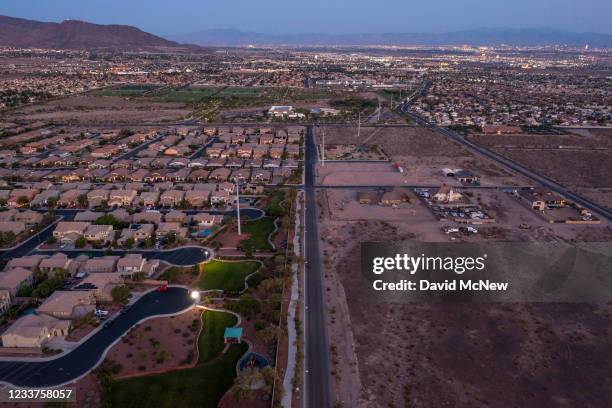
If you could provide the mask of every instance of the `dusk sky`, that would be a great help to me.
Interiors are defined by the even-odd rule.
[[[487,27],[498,28],[526,28],[549,27],[574,31],[589,31],[612,34],[612,1],[606,0],[371,0],[267,0],[263,1],[243,0],[68,0],[1,0],[0,5],[0,14],[44,21],[61,21],[65,19],[76,19],[105,24],[113,23],[134,25],[144,30],[161,35],[174,35],[219,28],[227,28],[273,34],[318,33],[362,33],[439,32]]]

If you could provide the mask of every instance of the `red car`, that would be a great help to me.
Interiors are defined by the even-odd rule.
[[[168,285],[166,284],[159,286],[157,289],[158,292],[166,292],[168,289]]]

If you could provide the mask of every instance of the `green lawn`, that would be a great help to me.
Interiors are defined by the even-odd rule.
[[[130,97],[139,96],[148,91],[154,90],[159,87],[159,85],[147,84],[135,84],[133,85],[126,85],[115,88],[104,89],[95,92],[96,95],[103,96],[109,96]]]
[[[270,216],[279,216],[283,215],[284,211],[283,206],[282,208],[281,203],[285,198],[285,193],[282,191],[275,191],[271,198],[270,198],[268,203],[265,209],[266,214]]]
[[[198,362],[195,368],[176,371],[162,374],[133,378],[116,382],[112,385],[111,394],[112,407],[164,407],[172,408],[180,406],[212,408],[217,406],[220,399],[232,384],[235,378],[235,366],[239,359],[246,351],[248,347],[245,343],[235,344],[230,347],[227,353],[212,361],[223,350],[223,332],[225,327],[233,325],[236,320],[234,316],[227,313],[206,311],[203,316],[204,328],[199,339],[200,354]]]
[[[225,329],[227,327],[232,327],[236,324],[237,320],[235,316],[229,313],[208,311],[205,311],[202,316],[203,330],[198,340],[199,357],[198,362],[201,363],[205,363],[212,360],[221,353],[224,347],[224,342],[223,338]]]
[[[273,247],[268,243],[268,235],[274,231],[274,219],[270,217],[264,217],[254,221],[245,221],[242,225],[242,232],[249,234],[249,238],[248,238],[239,242],[239,248],[244,251],[249,251],[253,252],[258,251],[272,251]]]
[[[196,285],[199,289],[210,290],[241,291],[244,287],[244,279],[259,268],[260,264],[254,261],[234,262],[226,262],[213,260],[203,265],[203,273]]]
[[[176,90],[171,90],[167,92],[163,93],[156,98],[159,100],[165,102],[172,102],[193,103],[201,101],[202,99],[210,97],[218,92],[219,88],[214,87],[206,88],[201,88],[184,88]]]

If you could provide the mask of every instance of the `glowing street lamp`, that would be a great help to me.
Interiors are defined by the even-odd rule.
[[[200,298],[200,292],[195,290],[191,292],[191,295],[190,295],[193,300],[197,302]]]

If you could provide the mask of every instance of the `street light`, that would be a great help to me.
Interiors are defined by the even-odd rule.
[[[200,298],[200,292],[195,290],[193,290],[190,295],[193,300],[197,302]]]
[[[241,228],[240,209],[240,204],[239,199],[240,201],[239,192],[240,187],[239,184],[238,179],[236,179],[236,202],[237,214],[238,232],[238,236],[242,235],[241,234]]]

